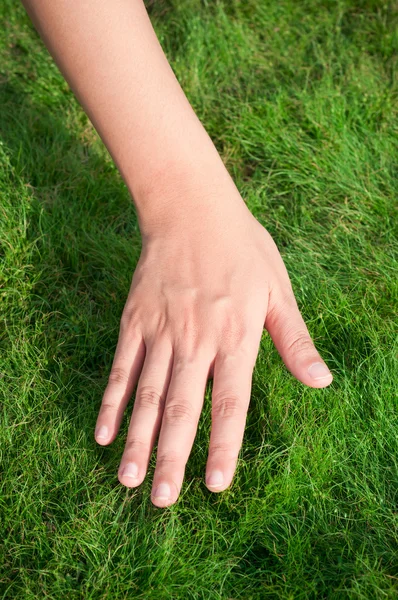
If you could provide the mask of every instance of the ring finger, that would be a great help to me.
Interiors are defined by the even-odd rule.
[[[168,391],[158,444],[157,460],[152,489],[152,500],[155,505],[161,507],[168,506],[177,500],[182,484],[186,464],[193,444],[204,399],[210,360],[206,360],[203,356],[194,361],[188,361],[182,356],[177,356],[174,361],[172,375]]]

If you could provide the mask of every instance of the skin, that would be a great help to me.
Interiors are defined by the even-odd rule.
[[[264,326],[268,331],[287,368],[298,380],[313,388],[327,387],[333,378],[313,344],[296,302],[286,269],[272,237],[250,213],[215,148],[180,87],[156,37],[142,0],[24,0],[24,5],[60,69],[101,136],[128,187],[136,207],[142,238],[142,250],[121,319],[119,338],[110,375],[97,420],[94,439],[103,446],[111,443],[116,437],[126,407],[136,387],[136,395],[125,448],[117,476],[126,487],[137,487],[145,478],[152,449],[158,437],[157,459],[152,488],[152,503],[161,508],[176,502],[183,482],[185,466],[193,444],[208,378],[213,378],[211,435],[205,483],[212,492],[224,491],[231,483],[243,437],[253,372]]]

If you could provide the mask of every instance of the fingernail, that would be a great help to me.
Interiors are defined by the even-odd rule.
[[[96,432],[96,439],[100,440],[104,440],[108,438],[108,427],[104,425],[101,425]]]
[[[171,493],[170,486],[166,483],[161,483],[155,490],[153,494],[154,499],[162,500],[169,499],[171,495]]]
[[[317,380],[332,376],[331,375],[331,374],[327,367],[322,363],[318,362],[313,364],[309,367],[308,372],[312,379]]]
[[[136,463],[131,462],[127,464],[124,468],[122,472],[122,476],[134,479],[137,479],[138,475],[138,467]]]
[[[213,471],[208,475],[206,479],[206,483],[208,486],[215,487],[219,487],[223,485],[224,479],[223,474],[220,470],[217,470]]]

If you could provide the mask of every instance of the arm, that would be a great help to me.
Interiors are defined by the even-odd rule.
[[[226,175],[222,162],[213,144],[187,100],[162,50],[151,24],[142,0],[55,0],[24,0],[24,5],[66,79],[99,133],[125,181],[134,199],[142,232],[164,218],[174,219],[178,204],[170,212],[167,207],[177,177],[179,185],[186,183],[190,187],[202,178],[203,171],[214,175],[214,184],[223,185]],[[157,197],[153,203],[148,196]]]
[[[142,251],[123,313],[115,357],[97,421],[96,441],[107,445],[116,437],[125,407],[137,384],[137,391],[126,445],[119,469],[120,482],[134,488],[144,479],[153,445],[159,434],[157,458],[151,499],[158,507],[175,503],[182,485],[185,466],[193,443],[208,377],[213,377],[212,426],[205,482],[211,491],[221,491],[230,486],[242,440],[251,387],[251,379],[264,326],[268,330],[289,371],[298,379],[311,387],[326,387],[333,378],[316,350],[296,304],[286,269],[273,240],[248,210],[214,146],[188,102],[167,61],[151,25],[142,0],[22,0],[59,67],[94,124],[117,165],[134,199],[143,240]]]

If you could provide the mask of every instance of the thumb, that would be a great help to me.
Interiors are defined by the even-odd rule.
[[[334,380],[332,375],[316,349],[297,305],[292,288],[285,295],[277,294],[274,298],[270,297],[269,309],[265,322],[265,326],[271,337],[288,370],[301,382],[313,388],[322,388],[327,386]]]

